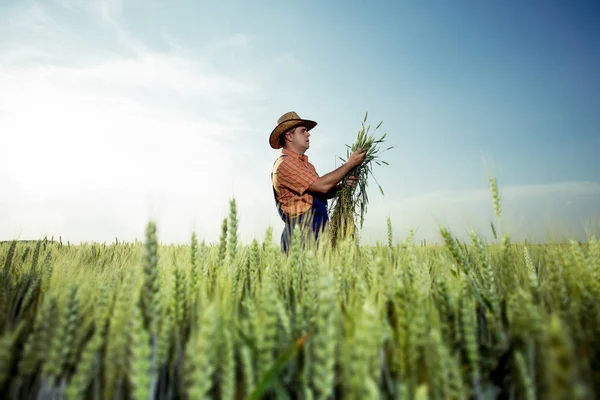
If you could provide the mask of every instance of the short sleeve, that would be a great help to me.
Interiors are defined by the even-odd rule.
[[[297,164],[286,158],[279,166],[277,170],[278,183],[288,188],[288,189],[298,193],[299,195],[303,195],[310,186],[318,179],[318,175],[314,172],[306,169],[301,164]]]

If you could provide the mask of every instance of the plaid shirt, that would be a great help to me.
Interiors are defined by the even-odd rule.
[[[286,149],[282,149],[280,157],[276,161],[273,167],[272,176],[272,182],[275,193],[276,202],[281,211],[289,217],[296,217],[306,212],[312,207],[313,201],[313,196],[306,192],[309,187],[319,176],[314,167],[308,160],[307,155],[301,155]]]

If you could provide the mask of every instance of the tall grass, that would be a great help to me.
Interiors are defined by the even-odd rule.
[[[0,243],[0,324],[0,397],[5,398],[135,399],[216,398],[230,399],[253,398],[354,399],[405,398],[460,399],[518,398],[587,399],[600,395],[600,244],[594,236],[586,243],[539,245],[513,243],[505,232],[501,243],[488,245],[473,233],[468,243],[460,242],[446,226],[439,229],[444,246],[417,247],[411,238],[398,244],[392,241],[390,219],[388,244],[358,247],[355,240],[342,239],[334,249],[327,242],[301,247],[299,232],[295,232],[289,256],[282,254],[269,229],[264,239],[245,245],[238,240],[238,217],[234,199],[223,222],[221,237],[213,243],[200,242],[192,231],[189,245],[160,245],[160,226],[149,222],[144,243],[83,244],[66,246],[52,241]]]

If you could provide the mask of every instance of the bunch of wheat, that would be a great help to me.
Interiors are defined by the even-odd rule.
[[[332,203],[332,216],[330,220],[331,239],[334,247],[338,240],[345,238],[355,238],[358,226],[362,227],[369,200],[367,191],[369,175],[373,177],[379,188],[380,192],[384,194],[383,190],[373,174],[373,164],[380,165],[389,165],[386,161],[380,159],[380,154],[393,148],[393,145],[384,150],[379,147],[384,141],[387,134],[382,135],[379,139],[375,138],[375,132],[382,125],[383,121],[378,124],[372,135],[368,135],[371,127],[365,125],[368,115],[367,111],[357,135],[356,141],[350,146],[346,144],[347,150],[346,159],[339,157],[342,162],[346,162],[351,153],[359,149],[366,152],[363,162],[359,165],[353,168],[350,172],[341,182],[341,189],[336,195]],[[347,184],[350,175],[356,178],[356,185],[352,186]]]

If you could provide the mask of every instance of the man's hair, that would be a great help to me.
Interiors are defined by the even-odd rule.
[[[289,129],[279,136],[279,143],[283,148],[285,144],[285,138],[288,132],[289,133],[293,133],[296,128],[300,126],[299,125]]]

